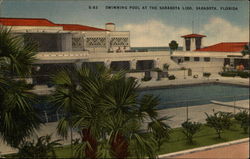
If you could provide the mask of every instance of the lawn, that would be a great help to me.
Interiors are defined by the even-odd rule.
[[[242,128],[241,130],[240,125],[235,122],[234,122],[233,126],[228,130],[224,131],[222,134],[222,138],[218,139],[214,129],[203,125],[201,131],[196,134],[194,138],[195,143],[194,145],[190,145],[186,143],[185,137],[182,132],[182,128],[177,128],[173,129],[170,135],[170,140],[163,143],[159,152],[159,154],[163,154],[168,153],[179,151],[194,148],[204,146],[216,144],[230,141],[249,137],[248,134],[244,134]],[[71,157],[71,155],[70,146],[64,146],[64,147],[56,149],[56,153],[58,157],[64,158]]]

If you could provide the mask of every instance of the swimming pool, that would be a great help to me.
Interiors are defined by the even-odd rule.
[[[178,107],[187,106],[191,106],[205,104],[209,104],[211,100],[223,101],[224,102],[238,100],[249,99],[249,88],[245,86],[232,85],[215,83],[211,83],[209,84],[189,85],[175,86],[164,88],[157,88],[146,90],[141,90],[140,92],[140,96],[146,94],[152,94],[158,96],[160,99],[160,104],[159,109]]]

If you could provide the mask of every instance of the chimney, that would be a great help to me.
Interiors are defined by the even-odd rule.
[[[105,27],[106,30],[115,31],[115,24],[113,23],[107,23],[106,22]]]

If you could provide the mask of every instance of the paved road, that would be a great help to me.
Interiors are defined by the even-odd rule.
[[[201,151],[188,154],[180,155],[181,156],[169,157],[169,158],[173,159],[177,158],[188,159],[200,159],[204,158],[209,159],[248,159],[249,157],[249,143],[247,142],[243,142],[245,143],[236,144],[228,146],[216,148],[209,150]]]

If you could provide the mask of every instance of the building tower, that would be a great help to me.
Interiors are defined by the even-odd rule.
[[[201,49],[203,46],[203,42],[202,44],[203,39],[201,38],[206,37],[205,35],[195,34],[189,34],[187,35],[181,36],[183,39],[183,51],[193,51],[199,49]]]

